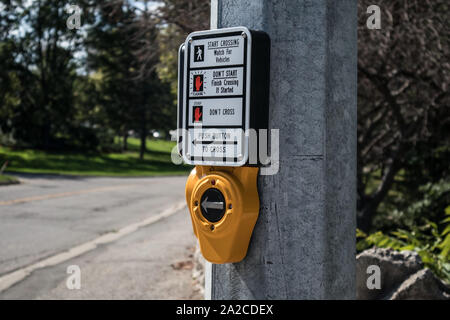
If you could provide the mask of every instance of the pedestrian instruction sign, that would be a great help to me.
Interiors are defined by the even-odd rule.
[[[248,161],[249,153],[249,131],[251,127],[252,57],[252,48],[253,32],[244,27],[230,28],[195,32],[190,34],[180,49],[179,66],[179,108],[178,119],[180,135],[178,148],[186,163],[196,165],[209,165],[242,166]]]

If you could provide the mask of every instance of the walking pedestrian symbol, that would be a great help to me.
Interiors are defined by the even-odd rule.
[[[203,62],[204,60],[204,45],[196,45],[198,46],[194,46],[194,62]]]

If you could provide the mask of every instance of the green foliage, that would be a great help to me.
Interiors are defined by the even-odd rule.
[[[415,251],[419,254],[425,266],[429,268],[439,277],[450,283],[450,205],[445,210],[445,219],[441,221],[441,227],[432,221],[426,220],[426,224],[419,226],[412,226],[410,230],[398,229],[389,235],[385,234],[381,231],[376,232],[368,235],[358,229],[356,233],[357,240],[357,250],[362,251],[373,246],[384,248],[389,248],[400,251],[408,250]]]
[[[156,66],[161,59],[158,35],[164,28],[158,28],[159,20],[153,20],[153,16],[137,10],[134,1],[103,1],[81,0],[75,2],[82,10],[81,22],[82,26],[79,30],[67,28],[66,21],[70,14],[64,9],[73,2],[66,0],[17,1],[0,0],[0,138],[2,142],[10,140],[8,144],[50,150],[74,150],[95,151],[110,150],[114,135],[127,136],[130,131],[138,132],[144,141],[149,131],[157,129],[167,132],[175,127],[176,117],[175,99],[169,83],[176,73],[176,65],[170,62],[166,71],[170,76],[163,80],[156,71]],[[171,32],[166,32],[165,42],[179,44],[179,40],[171,39]],[[160,45],[168,50],[170,46]]]
[[[22,145],[26,145],[49,149],[73,147],[74,142],[84,148],[92,145],[95,141],[77,140],[77,134],[82,129],[75,118],[78,111],[76,107],[77,94],[73,84],[80,76],[78,71],[80,59],[76,58],[76,54],[82,52],[83,34],[82,30],[71,30],[67,28],[66,21],[70,14],[64,10],[71,2],[67,0],[43,0],[41,1],[0,1],[0,22],[0,30],[4,30],[0,38],[0,128],[4,134],[9,134]],[[81,0],[76,3],[83,9],[83,23],[89,23],[92,18],[89,8],[92,5],[89,0]]]
[[[430,182],[414,187],[403,188],[396,185],[391,191],[379,208],[377,214],[374,219],[374,224],[377,230],[392,231],[397,228],[411,228],[416,225],[423,223],[423,219],[428,219],[436,224],[444,218],[444,212],[450,201],[450,179],[445,177],[434,183]],[[401,180],[404,173],[400,173],[396,179]]]
[[[358,0],[358,86],[357,157],[358,227],[366,232],[404,227],[418,222],[409,221],[406,226],[403,217],[399,220],[393,209],[404,211],[411,203],[423,198],[423,191],[417,188],[428,183],[436,183],[443,178],[450,177],[450,142],[449,138],[450,126],[450,96],[448,88],[450,84],[450,66],[447,62],[450,51],[448,32],[448,23],[443,18],[443,12],[448,12],[448,0],[420,1],[396,0],[380,0],[376,2],[381,8],[382,29],[374,32],[366,27],[367,7],[373,3],[371,0]],[[443,208],[438,208],[426,212],[430,219],[437,221]],[[421,61],[420,67],[415,61]]]

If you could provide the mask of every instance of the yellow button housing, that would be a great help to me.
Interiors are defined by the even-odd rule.
[[[260,207],[257,186],[258,167],[228,167],[206,166],[197,166],[191,171],[186,184],[186,199],[190,212],[194,233],[199,241],[201,251],[206,260],[218,264],[240,262],[246,255],[251,235],[259,214]],[[202,196],[211,188],[219,190],[225,200],[223,207],[224,213],[220,220],[213,222],[209,221],[202,212]]]

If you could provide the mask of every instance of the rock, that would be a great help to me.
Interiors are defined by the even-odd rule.
[[[436,277],[430,269],[422,269],[408,278],[386,298],[393,300],[415,300],[419,299],[428,300],[446,300],[450,299],[450,288],[444,284],[441,280]]]
[[[356,256],[357,291],[357,299],[370,300],[377,299],[381,299],[401,284],[407,278],[411,275],[422,269],[423,267],[420,257],[416,252],[410,251],[399,252],[391,249],[377,248],[373,248],[364,251]],[[370,275],[366,273],[369,265],[376,265],[380,267],[381,275],[381,289],[368,289],[367,284],[367,280]]]
[[[378,299],[407,300],[427,299],[446,300],[450,300],[450,287],[435,276],[432,271],[424,267],[420,257],[416,252],[410,251],[404,251],[400,252],[390,249],[376,248],[372,248],[357,255],[356,259],[357,283],[357,299],[371,300]],[[198,244],[197,244],[194,255],[193,278],[197,288],[203,296],[204,293],[204,269],[205,261],[201,254]],[[367,284],[367,279],[371,275],[366,273],[369,265],[376,265],[380,267],[381,275],[381,289],[368,289]]]
[[[436,277],[430,269],[425,268],[420,257],[416,252],[410,251],[404,251],[400,252],[390,249],[376,248],[372,248],[361,253],[356,257],[357,261],[357,299],[367,299],[371,300],[378,299],[403,300],[410,299],[427,299],[446,300],[450,299],[450,287]],[[373,273],[367,274],[367,269],[371,264],[380,267],[381,289],[368,289],[367,284],[367,280]]]

